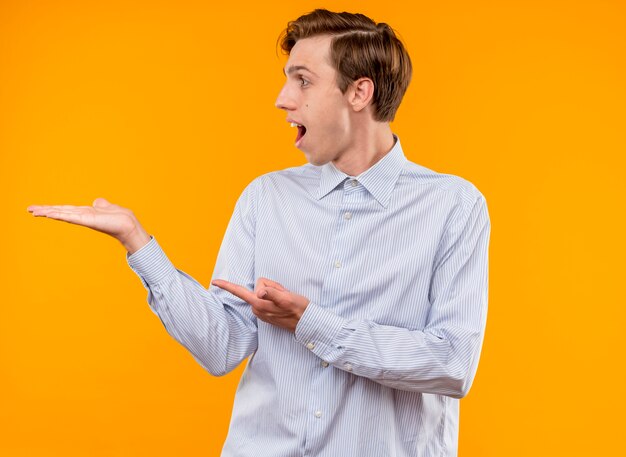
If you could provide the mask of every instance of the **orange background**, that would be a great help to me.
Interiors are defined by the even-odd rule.
[[[222,378],[212,378],[171,338],[147,306],[145,289],[126,264],[123,249],[115,240],[83,228],[28,216],[28,204],[90,204],[98,195],[133,209],[177,266],[207,286],[221,239],[235,202],[245,185],[261,173],[304,163],[304,156],[292,146],[295,134],[272,104],[283,82],[284,58],[276,55],[275,40],[286,22],[322,4],[318,2],[94,1],[0,1],[0,205],[2,209],[0,331],[0,456],[217,456],[225,436],[240,369]],[[482,359],[472,391],[461,404],[460,456],[626,456],[623,438],[626,381],[624,363],[626,224],[626,4],[618,1],[513,1],[385,2],[377,1],[325,1],[324,8],[362,12],[399,30],[412,56],[416,73],[393,127],[411,160],[439,171],[461,175],[476,184],[487,197],[492,220],[490,312]]]

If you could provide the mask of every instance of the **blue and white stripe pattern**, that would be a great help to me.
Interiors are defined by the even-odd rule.
[[[263,175],[246,187],[237,203],[220,250],[213,276],[253,288],[258,277],[266,277],[311,300],[294,334],[256,319],[245,302],[212,285],[208,290],[172,265],[154,239],[127,259],[148,290],[148,301],[171,335],[186,347],[206,370],[215,375],[225,374],[249,357],[235,399],[230,428],[222,455],[229,457],[314,457],[457,456],[459,399],[466,394],[474,378],[482,343],[487,311],[489,218],[484,198],[474,186],[461,178],[437,173],[406,160],[398,139],[392,150],[375,165],[357,177],[349,177],[330,164],[318,167],[309,164]]]

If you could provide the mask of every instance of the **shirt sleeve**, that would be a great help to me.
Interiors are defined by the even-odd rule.
[[[296,328],[295,339],[318,356],[336,367],[396,389],[438,394],[459,398],[467,394],[474,378],[482,345],[486,321],[488,290],[488,249],[490,233],[490,223],[485,199],[480,195],[454,218],[441,240],[432,274],[429,295],[431,307],[427,325],[419,330],[383,325],[367,320],[348,320],[315,303],[309,303]]]
[[[196,360],[210,373],[218,376],[229,372],[257,349],[257,321],[249,305],[233,295],[215,286],[207,289],[186,273],[175,268],[154,238],[146,245],[131,255],[127,254],[128,264],[137,274],[148,291],[148,301],[154,313],[158,315],[169,334],[189,350]],[[240,196],[226,231],[218,256],[213,275],[254,289],[254,233],[256,217],[255,210],[255,187],[253,182]]]

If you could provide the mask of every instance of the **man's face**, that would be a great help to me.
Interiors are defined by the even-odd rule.
[[[276,101],[276,106],[287,111],[287,122],[299,124],[295,145],[304,152],[309,162],[314,165],[320,165],[340,159],[352,144],[351,114],[352,110],[347,98],[349,90],[343,95],[337,85],[337,71],[331,66],[329,57],[331,36],[319,36],[299,40],[292,49],[285,67],[286,81]]]

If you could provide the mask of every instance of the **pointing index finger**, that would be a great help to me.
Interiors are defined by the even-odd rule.
[[[236,296],[249,303],[253,302],[258,301],[258,299],[253,292],[240,285],[235,284],[224,280],[216,279],[211,282],[211,284],[222,289],[227,291]]]

